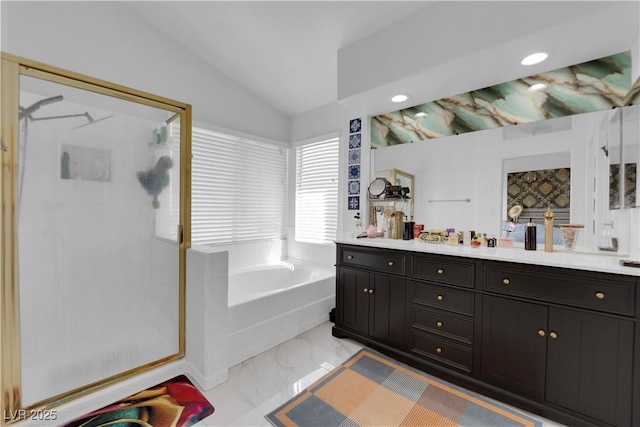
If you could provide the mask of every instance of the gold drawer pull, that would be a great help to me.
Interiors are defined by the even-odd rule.
[[[440,321],[439,321],[436,323],[437,327],[442,327],[443,325],[444,324]]]
[[[502,281],[504,285],[508,285],[510,284],[510,280],[508,278],[504,278],[506,279],[502,279],[504,280]]]
[[[394,262],[393,261],[389,261],[388,264],[390,267],[394,265]]]
[[[597,299],[601,299],[601,300],[605,298],[605,294],[601,292],[597,292],[595,295],[595,296]]]
[[[349,260],[353,259],[353,255],[348,255],[347,258]]]
[[[541,330],[538,331],[538,335],[542,337],[544,337],[546,335],[545,331],[541,329]]]
[[[549,336],[553,339],[555,339],[559,336],[554,332],[550,332]]]
[[[442,295],[438,295],[437,298],[438,301],[443,301],[444,297]]]
[[[366,293],[370,290],[367,288],[365,288],[363,289],[364,293]]]
[[[436,352],[439,353],[443,352],[442,351],[442,348],[438,347],[437,349],[436,347]]]
[[[442,269],[438,269],[437,272],[439,274],[443,274],[444,272],[444,270]]]
[[[371,295],[372,293],[373,295],[374,291],[373,289],[369,289],[368,291]]]

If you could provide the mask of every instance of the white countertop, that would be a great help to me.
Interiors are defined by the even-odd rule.
[[[407,240],[380,238],[338,239],[335,243],[371,247],[402,250],[492,260],[512,262],[584,270],[612,273],[640,277],[640,268],[622,266],[618,263],[622,259],[629,259],[629,257],[603,254],[583,253],[578,251],[571,253],[565,252],[562,248],[551,252],[545,252],[543,246],[536,251],[528,251],[518,247],[510,248],[493,248],[485,247],[473,248],[469,246],[451,246],[446,244],[428,243],[415,239]]]

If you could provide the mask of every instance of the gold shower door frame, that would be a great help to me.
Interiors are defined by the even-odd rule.
[[[0,228],[2,235],[0,242],[0,333],[0,407],[3,411],[0,426],[18,421],[14,415],[40,409],[50,408],[156,367],[184,357],[186,318],[185,307],[186,251],[191,244],[191,105],[108,82],[13,55],[0,52],[1,65],[0,72],[1,87],[0,110],[0,158],[2,166],[0,177]],[[41,401],[29,407],[22,407],[19,309],[18,238],[17,210],[20,74],[137,103],[175,113],[170,120],[180,117],[180,214],[178,235],[179,251],[179,349],[177,353],[90,384]]]

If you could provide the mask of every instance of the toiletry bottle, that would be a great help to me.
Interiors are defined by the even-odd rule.
[[[600,239],[600,243],[598,249],[602,251],[606,251],[617,252],[618,248],[618,244],[617,239],[614,235],[613,230],[613,221],[611,221],[603,224],[603,230]]]
[[[536,250],[537,246],[536,225],[532,221],[532,219],[530,219],[526,226],[525,235],[525,250]]]
[[[547,252],[553,252],[553,229],[554,213],[549,206],[544,215],[545,221],[545,245],[544,250]]]

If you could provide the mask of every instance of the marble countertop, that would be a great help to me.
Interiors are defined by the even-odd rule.
[[[585,253],[578,251],[569,253],[559,248],[553,252],[547,252],[541,247],[536,251],[528,251],[518,247],[510,248],[493,248],[485,247],[473,248],[469,246],[452,246],[445,244],[427,243],[416,239],[410,240],[379,238],[370,239],[366,238],[335,240],[339,244],[346,244],[367,247],[372,247],[457,256],[480,259],[503,261],[574,269],[612,273],[640,277],[640,268],[621,266],[619,261],[630,257],[603,254]]]

